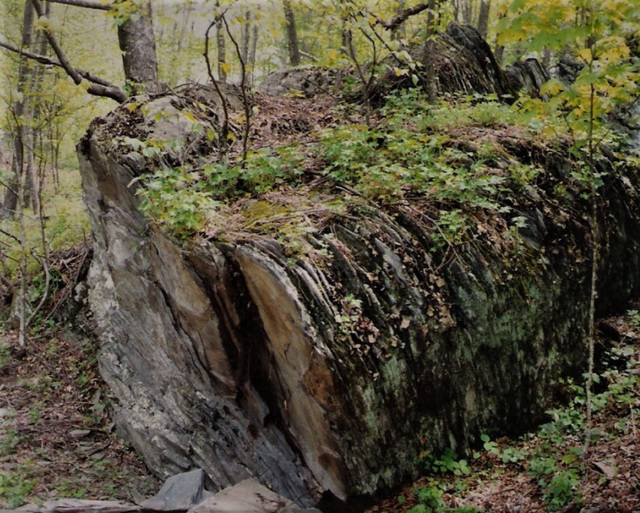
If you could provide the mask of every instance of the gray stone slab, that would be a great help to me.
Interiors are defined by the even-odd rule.
[[[253,480],[245,480],[234,486],[225,489],[211,497],[187,512],[189,513],[278,513],[291,510],[287,509],[295,505],[293,502],[275,493]]]
[[[57,500],[48,501],[43,504],[39,511],[43,513],[131,513],[140,511],[140,507],[132,504],[117,501],[84,500],[80,499],[55,499]]]
[[[192,508],[197,504],[202,501],[204,484],[204,473],[202,469],[199,469],[173,476],[166,481],[158,493],[153,497],[145,501],[141,504],[143,511],[150,511],[173,512],[186,511]]]

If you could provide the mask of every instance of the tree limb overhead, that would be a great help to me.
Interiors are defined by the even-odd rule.
[[[49,2],[67,5],[100,10],[104,10],[106,11],[111,10],[112,6],[111,2],[107,3],[99,2],[87,0],[49,0]]]
[[[30,59],[44,65],[48,65],[63,68],[62,64],[59,62],[46,56],[32,53],[21,49],[5,42],[0,39],[0,47],[12,52]],[[85,79],[93,83],[102,85],[108,87],[117,87],[106,80],[93,75],[89,72],[78,68],[74,68],[77,73]],[[0,37],[4,37],[1,33]]]
[[[70,64],[65,54],[54,35],[50,27],[45,27],[44,33],[50,45],[57,57],[61,66],[78,86],[85,77],[75,68]],[[87,88],[87,93],[97,96],[108,97],[120,103],[124,102],[126,95],[120,88],[109,84],[105,81],[91,83]],[[40,0],[31,0],[34,9],[39,17],[43,17],[45,13]]]
[[[429,3],[422,3],[410,8],[408,8],[402,11],[394,17],[388,22],[386,22],[379,20],[380,24],[385,28],[391,31],[395,30],[405,21],[410,17],[418,14],[424,11],[429,8]]]

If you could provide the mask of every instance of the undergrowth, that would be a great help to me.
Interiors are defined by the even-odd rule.
[[[59,171],[59,182],[57,186],[46,182],[43,194],[42,203],[45,224],[46,242],[50,252],[73,247],[90,236],[89,222],[83,206],[81,187],[77,169],[64,169]],[[43,253],[39,218],[30,211],[24,211],[26,239],[22,248],[17,235],[20,231],[17,225],[17,221],[6,219],[0,221],[0,245],[3,249],[0,263],[3,267],[4,276],[9,279],[15,279],[22,250],[28,252],[28,273],[32,275],[40,272]]]
[[[110,398],[98,372],[97,359],[97,345],[88,341],[60,338],[54,330],[40,330],[39,335],[32,337],[26,354],[18,354],[15,337],[11,332],[0,332],[0,368],[3,378],[0,402],[0,508],[16,508],[27,502],[38,504],[56,497],[68,497],[88,499],[119,499],[130,500],[129,493],[135,489],[146,492],[156,488],[157,482],[147,474],[138,456],[114,433],[109,414]]]
[[[345,197],[359,197],[381,204],[397,204],[418,196],[438,206],[440,230],[455,239],[465,232],[468,212],[484,210],[507,214],[510,207],[501,200],[506,191],[534,183],[543,170],[534,165],[517,162],[495,138],[488,137],[475,150],[462,146],[447,132],[451,129],[484,130],[488,128],[504,130],[527,130],[514,110],[492,98],[448,97],[435,106],[429,105],[421,92],[413,90],[393,94],[378,114],[378,124],[372,128],[359,124],[348,124],[322,129],[303,144],[295,143],[250,151],[244,162],[173,166],[159,158],[154,172],[143,178],[138,193],[142,199],[141,208],[146,216],[180,241],[187,241],[204,232],[222,216],[225,204],[251,197],[263,199],[265,195],[282,189],[316,182],[326,190],[338,191]],[[144,146],[156,144],[137,141],[131,149],[157,158],[157,149],[151,152]],[[505,166],[495,164],[505,159],[512,164]]]

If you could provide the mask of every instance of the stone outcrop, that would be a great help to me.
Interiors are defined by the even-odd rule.
[[[258,89],[261,93],[271,95],[289,95],[311,97],[324,93],[336,94],[343,87],[345,78],[351,75],[347,71],[313,66],[301,66],[294,68],[286,69],[274,72],[270,74],[259,84]]]
[[[539,92],[541,87],[550,79],[550,75],[543,65],[536,58],[530,58],[523,61],[519,61],[515,63],[507,69],[506,74],[511,86],[514,91],[522,91],[530,95],[535,96]]]
[[[418,70],[431,67],[435,75],[434,88],[439,94],[452,93],[467,95],[492,95],[503,98],[515,98],[518,91],[498,64],[488,44],[476,29],[470,26],[451,23],[443,33],[438,35],[432,43],[423,45],[415,44],[407,49],[414,63],[418,64]],[[405,64],[389,57],[386,62],[391,67],[375,81],[371,88],[371,97],[379,102],[393,89],[415,87],[410,73],[397,75],[393,69],[398,66],[405,68]],[[424,63],[430,61],[428,66]]]
[[[431,58],[436,77],[434,86],[439,94],[449,93],[491,95],[503,98],[515,98],[520,90],[535,91],[549,78],[547,72],[537,60],[532,58],[516,63],[505,72],[499,66],[488,44],[474,27],[451,23],[444,32],[436,37],[434,44],[429,46],[416,44],[407,48],[413,62],[418,65],[418,70],[423,69],[425,58]],[[292,95],[308,97],[324,93],[335,95],[359,96],[360,80],[354,70],[338,70],[312,66],[304,66],[277,71],[267,76],[257,89],[262,93],[272,95]],[[397,74],[394,69],[409,69],[407,64],[389,56],[384,63],[390,68],[371,84],[370,97],[379,104],[392,89],[415,87],[410,73]]]
[[[415,456],[424,449],[436,452],[449,447],[461,452],[478,443],[480,433],[520,433],[542,418],[552,381],[564,374],[582,372],[586,349],[583,341],[589,304],[590,268],[589,207],[570,179],[569,155],[507,133],[478,129],[477,140],[492,135],[524,164],[533,164],[546,169],[537,186],[521,186],[516,197],[505,198],[507,217],[484,213],[464,243],[435,246],[434,223],[420,197],[414,203],[384,207],[358,202],[347,212],[304,230],[305,245],[313,251],[293,253],[274,233],[206,238],[180,247],[138,211],[140,179],[151,162],[126,141],[135,138],[149,143],[168,137],[188,140],[189,155],[168,154],[167,160],[205,155],[212,147],[202,128],[208,121],[214,126],[215,98],[203,88],[190,93],[211,106],[212,120],[185,113],[184,98],[189,95],[137,100],[96,121],[78,148],[85,198],[95,237],[94,258],[90,272],[91,305],[101,342],[100,370],[115,396],[115,421],[150,467],[162,477],[202,467],[212,488],[217,490],[251,478],[304,507],[346,501],[388,490],[416,476]],[[600,191],[602,232],[607,234],[600,264],[599,310],[621,308],[629,296],[640,291],[640,204],[632,175],[619,165]],[[519,217],[520,237],[509,237],[509,218]],[[604,157],[598,164],[604,172],[614,168]],[[512,159],[496,163],[497,168],[516,165]],[[245,202],[245,209],[257,209],[259,201]]]

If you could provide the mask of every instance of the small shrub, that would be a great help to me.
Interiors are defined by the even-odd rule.
[[[34,479],[26,479],[22,476],[16,473],[0,473],[0,495],[6,502],[7,507],[11,509],[19,507],[24,503],[36,484]]]
[[[550,512],[558,511],[572,503],[578,501],[578,494],[575,493],[575,489],[579,482],[578,476],[573,471],[565,471],[553,476],[544,490],[544,499]]]
[[[440,474],[450,473],[456,476],[468,475],[471,473],[471,469],[466,459],[459,459],[455,451],[451,449],[447,449],[441,457],[437,458],[430,454],[423,452],[419,457],[419,462],[424,470],[429,473]]]
[[[435,513],[442,510],[446,505],[442,498],[443,494],[442,490],[434,486],[429,486],[427,487],[421,487],[414,490],[413,492],[419,502],[418,505],[410,509],[408,513]]]

